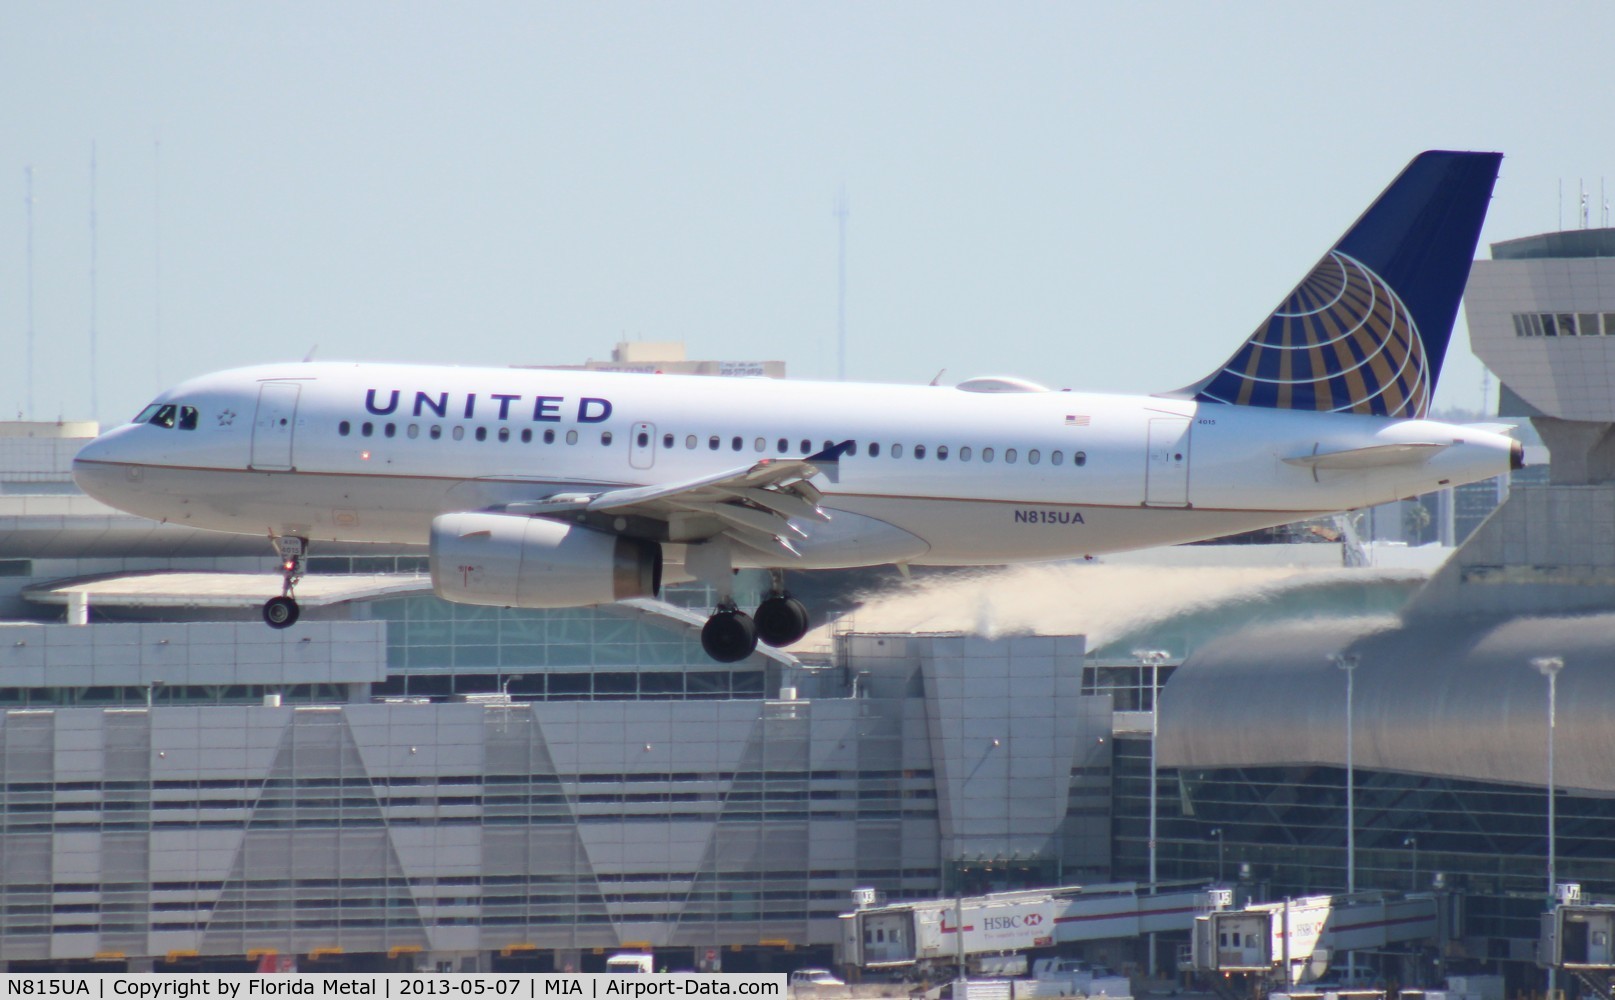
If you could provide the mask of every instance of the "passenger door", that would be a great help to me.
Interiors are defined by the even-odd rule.
[[[293,442],[296,424],[296,414],[301,388],[298,382],[266,382],[261,385],[253,431],[249,468],[260,470],[287,471],[293,469]]]
[[[1188,506],[1188,482],[1190,459],[1190,419],[1186,417],[1150,417],[1148,433],[1148,457],[1146,475],[1145,506]]]

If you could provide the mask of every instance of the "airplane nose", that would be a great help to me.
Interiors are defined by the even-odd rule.
[[[111,434],[104,434],[85,445],[75,456],[72,463],[73,480],[84,493],[103,502],[113,504],[117,485],[125,481],[130,467],[119,464],[118,447]]]

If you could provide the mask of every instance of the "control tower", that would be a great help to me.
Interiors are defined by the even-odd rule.
[[[1509,614],[1561,614],[1615,608],[1615,229],[1586,229],[1543,234],[1492,244],[1491,259],[1474,262],[1464,301],[1473,350],[1501,380],[1500,416],[1530,418],[1550,452],[1549,484],[1516,489],[1412,603],[1410,610],[1487,612]]]

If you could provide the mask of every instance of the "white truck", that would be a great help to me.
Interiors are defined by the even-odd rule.
[[[619,975],[624,974],[652,974],[654,970],[654,959],[652,955],[641,953],[620,953],[611,956],[607,959],[605,971],[609,974]]]

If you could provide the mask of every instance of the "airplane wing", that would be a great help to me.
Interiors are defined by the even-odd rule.
[[[789,522],[793,518],[828,522],[830,517],[818,506],[823,494],[808,481],[821,473],[834,483],[839,479],[839,459],[853,448],[852,442],[845,441],[806,458],[764,458],[751,465],[679,482],[601,491],[560,493],[542,500],[509,504],[499,509],[507,513],[596,523],[600,527],[620,532],[634,527],[673,542],[699,542],[721,537],[771,557],[800,557],[792,542],[807,535]]]

